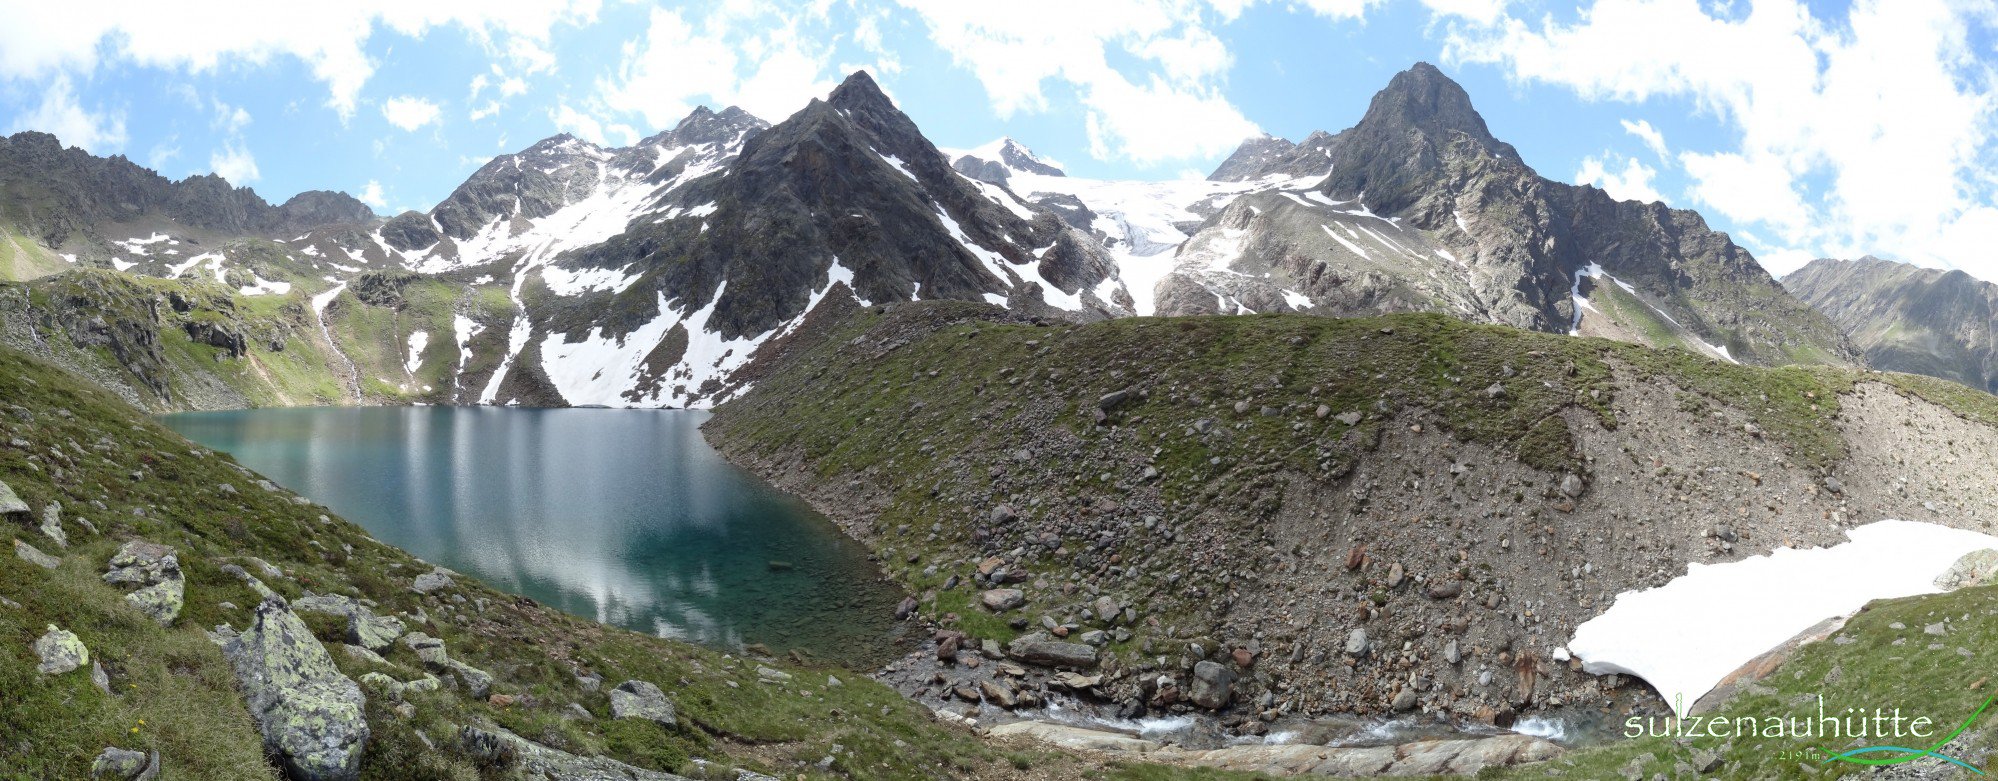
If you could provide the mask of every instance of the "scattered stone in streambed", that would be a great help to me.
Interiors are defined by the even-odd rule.
[[[641,680],[627,680],[609,692],[613,718],[649,720],[669,727],[677,725],[676,709],[657,685]]]
[[[33,642],[32,648],[39,660],[38,671],[46,675],[61,675],[76,670],[89,662],[89,652],[78,636],[50,623],[45,634]]]
[[[1205,708],[1218,709],[1227,705],[1232,697],[1232,689],[1236,676],[1235,672],[1222,664],[1204,660],[1195,664],[1193,670],[1193,682],[1189,696],[1195,704]]]
[[[1097,664],[1097,649],[1089,645],[1054,640],[1045,634],[1037,632],[1016,638],[1008,646],[1007,651],[1011,657],[1027,663],[1053,667],[1092,668]]]
[[[984,591],[981,595],[981,602],[988,609],[995,612],[1003,612],[1023,606],[1026,601],[1024,592],[1018,589],[1004,588]]]
[[[251,715],[264,738],[265,749],[294,781],[356,781],[370,730],[364,717],[365,697],[357,683],[341,674],[320,642],[290,608],[280,602],[266,601],[258,606],[250,627],[225,643],[222,651],[232,666]]]
[[[141,540],[133,540],[124,544],[110,559],[109,570],[103,577],[106,582],[114,585],[139,587],[125,596],[126,601],[163,626],[170,626],[182,610],[185,599],[185,581],[175,550],[166,546]]]

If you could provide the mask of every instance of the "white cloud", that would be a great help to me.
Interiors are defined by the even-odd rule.
[[[57,76],[43,92],[40,103],[13,122],[11,130],[38,130],[53,134],[65,145],[79,147],[98,155],[105,155],[120,151],[128,139],[124,111],[93,111],[80,105],[68,76]]]
[[[1606,153],[1600,157],[1585,157],[1575,178],[1578,184],[1599,186],[1613,198],[1629,201],[1648,202],[1665,200],[1652,185],[1658,170],[1631,158],[1623,158],[1613,153]],[[1621,171],[1614,169],[1619,159],[1623,164]]]
[[[376,210],[381,211],[386,209],[388,205],[383,188],[377,180],[369,180],[358,195],[357,199]]]
[[[550,113],[550,118],[559,132],[566,132],[591,143],[601,146],[607,143],[603,123],[594,117],[575,109],[565,103]]]
[[[426,125],[439,121],[441,110],[437,104],[425,99],[408,96],[399,96],[385,101],[382,105],[382,113],[389,123],[406,131],[414,131]]]
[[[1488,24],[1498,20],[1504,13],[1510,0],[1421,0],[1422,4],[1431,10],[1436,15],[1458,17],[1483,24]]]
[[[1621,124],[1625,131],[1638,137],[1650,151],[1662,159],[1670,157],[1668,147],[1662,134],[1647,121],[1642,119],[1634,121],[1622,119]]]
[[[818,44],[799,27],[811,14],[781,19],[776,8],[737,3],[692,20],[678,10],[652,9],[645,34],[626,45],[616,77],[600,81],[601,100],[612,110],[641,116],[648,127],[669,128],[687,115],[699,99],[706,98],[719,105],[736,105],[758,116],[778,121],[831,90],[835,83],[830,77],[831,47]]]
[[[177,136],[171,136],[156,145],[147,153],[146,166],[157,172],[164,174],[164,170],[167,163],[179,157],[182,152]]]
[[[1998,260],[1988,249],[1998,243],[1998,186],[1984,163],[1998,153],[1991,128],[1998,105],[1992,65],[1978,61],[1977,36],[1990,34],[1998,15],[1992,3],[1967,0],[1856,0],[1843,17],[1818,15],[1800,0],[1760,0],[1747,9],[1709,9],[1695,0],[1595,0],[1573,23],[1507,18],[1488,31],[1452,31],[1446,58],[1502,65],[1515,80],[1565,86],[1586,99],[1614,100],[1683,111],[1671,102],[1684,101],[1733,132],[1735,139],[1720,149],[1681,150],[1676,158],[1691,180],[1690,197],[1733,221],[1767,229],[1766,253],[1854,256],[1871,252],[1932,265],[1956,265],[1988,279],[1998,279]]]
[[[601,0],[440,0],[433,2],[381,0],[329,3],[273,3],[260,0],[195,0],[173,3],[134,3],[121,0],[71,0],[57,3],[8,2],[5,9],[6,24],[0,26],[0,76],[33,79],[61,72],[88,73],[107,61],[190,71],[209,71],[228,61],[260,65],[280,56],[299,60],[329,89],[327,103],[344,118],[352,115],[362,88],[376,67],[364,46],[379,29],[414,38],[438,27],[457,26],[477,41],[531,67],[546,61],[545,45],[555,24],[593,20]]]
[[[471,81],[469,87],[469,93],[466,99],[468,102],[476,100],[479,96],[491,83],[487,74],[481,73],[475,75]]]
[[[1049,110],[1052,104],[1044,86],[1053,81],[1068,86],[1082,105],[1092,155],[1102,159],[1124,158],[1144,165],[1224,153],[1259,129],[1222,95],[1223,79],[1233,59],[1225,44],[1205,26],[1210,21],[1232,19],[1255,0],[1104,0],[1084,4],[1054,0],[1023,0],[997,15],[983,5],[948,0],[898,0],[925,20],[934,42],[980,81],[1000,118]],[[1356,17],[1372,4],[1369,0],[1312,0],[1303,5],[1321,14],[1337,18]],[[1126,73],[1134,63],[1138,73]]]
[[[260,173],[254,157],[248,149],[234,141],[211,154],[210,163],[211,170],[236,186],[240,187],[260,179]]]
[[[524,94],[527,90],[526,82],[518,77],[508,77],[499,83],[499,92],[502,97],[512,97]]]

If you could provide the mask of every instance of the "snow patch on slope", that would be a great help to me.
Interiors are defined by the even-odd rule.
[[[1818,549],[1779,548],[1770,554],[1717,565],[1690,563],[1686,574],[1658,588],[1623,592],[1607,611],[1578,627],[1567,647],[1594,674],[1628,674],[1644,679],[1683,717],[1689,707],[1735,670],[1827,618],[1849,617],[1869,601],[1940,592],[1933,580],[1965,553],[1998,546],[1998,537],[1929,523],[1885,520],[1848,530],[1849,542]]]

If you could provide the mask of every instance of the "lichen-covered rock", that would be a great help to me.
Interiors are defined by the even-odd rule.
[[[673,726],[677,723],[676,708],[656,685],[642,680],[627,680],[611,691],[610,698],[613,716],[620,719],[642,719],[654,721],[666,726]]]
[[[448,660],[446,667],[473,699],[486,699],[491,693],[494,678],[489,673],[458,660]]]
[[[52,503],[44,508],[40,530],[60,547],[64,548],[68,547],[68,537],[61,524],[61,505],[56,503]]]
[[[420,632],[412,632],[402,638],[402,642],[416,654],[424,666],[434,671],[448,668],[450,660],[442,640]]]
[[[185,598],[185,579],[174,550],[166,546],[141,540],[134,540],[124,544],[112,557],[104,579],[107,583],[141,587],[126,595],[125,600],[163,626],[171,625],[183,609]]]
[[[288,777],[297,781],[353,781],[358,778],[361,759],[370,731],[364,717],[365,697],[357,684],[339,672],[328,653],[301,619],[283,604],[269,600],[258,607],[250,627],[222,648],[233,668],[251,714],[263,736],[267,753],[278,759]]]
[[[348,642],[377,652],[389,647],[393,642],[403,636],[406,628],[401,620],[392,616],[379,616],[364,608],[358,608],[350,614],[346,638]]]
[[[1195,664],[1193,671],[1193,680],[1189,696],[1195,704],[1205,708],[1214,709],[1222,708],[1228,704],[1232,695],[1232,687],[1236,677],[1234,671],[1223,665],[1212,661],[1203,660]]]
[[[146,753],[107,746],[93,762],[91,772],[92,778],[105,778],[117,781],[150,781],[159,775],[160,759],[157,751]]]
[[[75,670],[89,663],[89,651],[77,635],[52,624],[47,626],[47,632],[33,643],[32,647],[39,660],[38,671],[47,675],[61,675]]]

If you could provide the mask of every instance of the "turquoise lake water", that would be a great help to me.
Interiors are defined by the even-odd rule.
[[[176,414],[161,420],[201,445],[231,454],[241,463],[359,523],[380,539],[434,562],[571,613],[636,630],[732,650],[756,642],[780,652],[795,649],[861,669],[892,659],[900,637],[891,613],[904,594],[880,578],[865,549],[806,506],[724,461],[700,436],[704,412],[588,409],[542,410],[431,407],[278,409]]]

